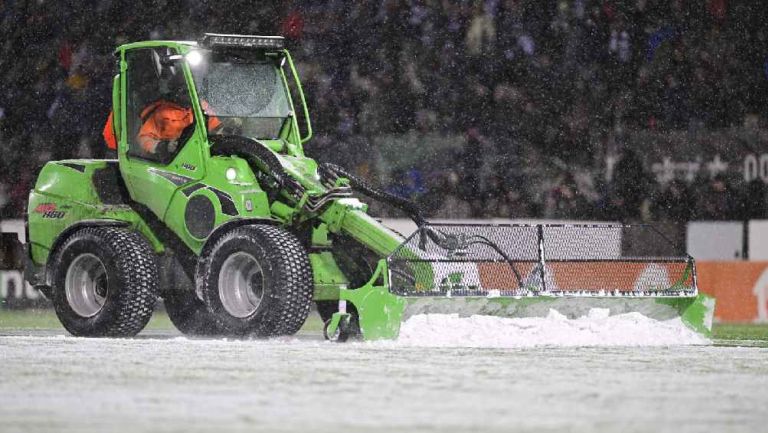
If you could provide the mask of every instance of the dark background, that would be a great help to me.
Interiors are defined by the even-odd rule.
[[[150,39],[196,39],[204,32],[284,35],[299,65],[317,137],[305,147],[310,155],[341,164],[419,202],[431,216],[687,221],[693,219],[741,219],[766,217],[766,178],[747,181],[739,170],[660,180],[652,172],[644,147],[675,133],[683,143],[710,132],[725,137],[750,136],[745,145],[721,145],[728,160],[730,151],[767,152],[764,130],[768,116],[768,8],[762,1],[536,0],[443,1],[416,0],[296,2],[208,1],[177,0],[145,1],[96,0],[92,1],[0,0],[0,217],[20,217],[38,166],[51,159],[106,156],[100,134],[110,106],[114,46],[126,42]],[[429,150],[442,165],[426,159],[411,165],[391,163],[399,157],[376,144],[381,137],[418,143],[431,139]]]

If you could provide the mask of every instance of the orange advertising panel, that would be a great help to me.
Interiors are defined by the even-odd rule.
[[[752,322],[757,321],[768,322],[768,262],[713,262],[703,261],[697,262],[698,280],[698,285],[701,292],[709,294],[716,298],[715,318],[723,322]]]
[[[701,261],[696,263],[699,288],[702,293],[710,294],[716,298],[715,319],[724,322],[768,322],[768,261],[755,262],[739,261]],[[561,290],[617,290],[622,291],[649,290],[661,287],[668,287],[677,282],[690,284],[685,271],[685,264],[676,263],[584,262],[557,262],[548,264],[547,271],[549,275],[546,282]],[[480,263],[478,267],[480,281],[484,287],[505,290],[517,288],[516,280],[509,266],[503,263]],[[517,263],[517,270],[524,278],[534,272],[539,272],[534,263]]]
[[[616,290],[624,292],[666,289],[678,282],[687,286],[692,284],[685,262],[663,263],[656,263],[624,261],[574,261],[572,262],[548,262],[546,266],[547,280],[550,289],[569,291],[597,291],[602,290],[611,291]],[[508,264],[495,262],[497,263],[478,263],[478,271],[482,287],[503,290],[517,289],[517,282]],[[522,263],[517,262],[516,269],[524,278],[534,272],[541,272],[534,262]]]

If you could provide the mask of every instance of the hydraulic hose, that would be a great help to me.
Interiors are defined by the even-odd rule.
[[[409,200],[377,188],[373,186],[365,180],[349,172],[340,166],[329,163],[320,164],[320,169],[337,177],[342,177],[348,179],[353,189],[373,199],[392,206],[402,211],[412,219],[422,233],[420,246],[423,250],[426,246],[424,241],[428,238],[441,248],[451,251],[461,247],[461,243],[455,236],[438,231],[431,227],[416,204]],[[519,289],[523,286],[522,278],[514,263],[508,255],[495,243],[483,236],[475,235],[463,241],[467,243],[462,247],[467,247],[474,244],[480,244],[488,246],[498,253],[510,267],[516,279]]]
[[[389,205],[402,211],[412,219],[416,224],[420,228],[428,224],[428,222],[416,204],[409,200],[374,187],[365,180],[349,172],[343,168],[337,165],[329,163],[324,163],[320,165],[321,169],[338,177],[342,177],[348,179],[352,188],[357,191],[373,199]]]
[[[302,186],[285,172],[280,162],[273,152],[268,149],[263,145],[254,140],[248,138],[235,135],[211,135],[210,138],[213,144],[211,151],[213,155],[233,155],[241,157],[247,160],[249,164],[260,169],[273,178],[280,188],[292,195],[296,198],[300,198],[303,191]]]

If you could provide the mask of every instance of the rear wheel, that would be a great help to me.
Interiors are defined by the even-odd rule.
[[[145,327],[151,316],[157,297],[158,272],[153,252],[145,240],[138,234],[121,228],[111,227],[89,227],[77,231],[68,238],[53,258],[52,299],[56,313],[65,329],[77,336],[106,336],[123,337],[135,335]]]
[[[251,334],[264,337],[294,334],[302,327],[308,315],[313,293],[313,282],[309,260],[306,252],[296,237],[281,228],[264,225],[251,225],[236,228],[222,236],[211,249],[197,273],[202,280],[204,302],[224,330],[239,335]]]

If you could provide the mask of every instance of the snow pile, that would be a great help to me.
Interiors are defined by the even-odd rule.
[[[608,309],[593,308],[586,316],[575,319],[569,319],[551,308],[546,318],[507,318],[477,315],[469,317],[460,317],[456,314],[433,314],[415,315],[402,324],[397,344],[409,346],[432,347],[489,347],[518,348],[544,346],[574,347],[579,346],[653,346],[710,344],[709,340],[688,328],[679,318],[663,321],[654,320],[639,313],[629,313],[610,316]]]

